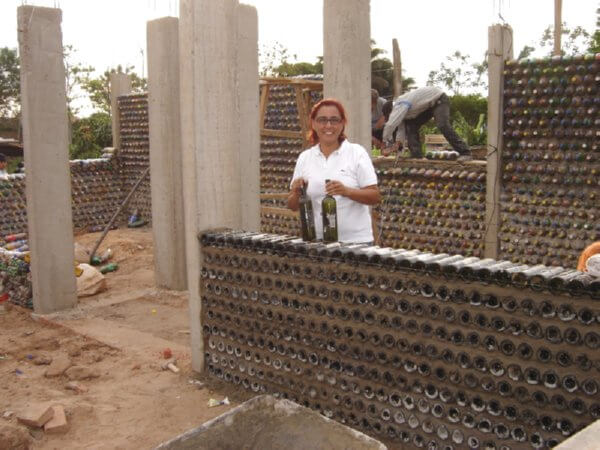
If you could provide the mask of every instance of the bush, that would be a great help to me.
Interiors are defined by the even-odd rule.
[[[458,112],[470,125],[475,126],[478,122],[481,114],[487,115],[487,99],[477,94],[473,94],[471,95],[456,95],[450,98],[450,105],[451,123],[458,119],[457,114]]]
[[[84,159],[97,158],[101,156],[102,149],[112,145],[112,135],[111,120],[109,115],[103,112],[98,112],[86,118],[76,120],[72,126],[72,142],[70,146],[70,159]]]

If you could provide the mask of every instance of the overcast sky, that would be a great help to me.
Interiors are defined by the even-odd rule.
[[[371,34],[378,46],[388,51],[387,55],[391,60],[392,38],[398,39],[402,55],[404,73],[416,79],[418,85],[424,85],[431,70],[438,69],[445,57],[458,50],[478,61],[482,60],[487,47],[487,29],[490,24],[502,22],[500,16],[513,27],[515,56],[526,45],[537,44],[545,28],[554,23],[554,0],[371,0]],[[134,65],[140,74],[145,71],[146,21],[167,15],[178,16],[178,0],[0,0],[0,46],[17,47],[16,8],[23,4],[56,7],[63,9],[63,43],[72,45],[77,49],[76,60],[93,66],[100,72],[117,65]],[[322,54],[322,20],[323,0],[246,0],[240,2],[256,6],[259,20],[259,48],[272,48],[276,41],[287,48],[290,54],[296,54],[299,61],[315,62],[317,57]],[[595,31],[597,0],[563,0],[563,20],[571,27],[579,25],[591,32]]]

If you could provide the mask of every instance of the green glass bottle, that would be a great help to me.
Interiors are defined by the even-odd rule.
[[[338,239],[337,207],[335,198],[327,193],[322,202],[323,242],[336,242]],[[326,179],[325,184],[329,183],[330,180]]]
[[[305,184],[303,184],[301,188],[301,193],[299,201],[299,206],[301,227],[302,239],[305,241],[312,241],[316,239],[316,233],[314,221],[314,216],[312,204],[312,201],[307,197]]]
[[[104,274],[118,270],[119,267],[117,263],[110,263],[106,265],[101,267],[100,270],[101,273]]]

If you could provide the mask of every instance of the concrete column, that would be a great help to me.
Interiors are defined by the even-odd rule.
[[[503,126],[503,70],[505,61],[513,58],[512,41],[512,27],[505,25],[494,25],[488,28],[488,75],[489,79],[488,108],[488,135],[487,158],[486,193],[486,213],[485,248],[484,253],[486,258],[497,258],[499,250],[498,245],[498,235],[500,224],[500,206],[499,202],[501,187],[501,168],[503,140],[502,134]]]
[[[192,360],[193,370],[200,371],[204,369],[199,275],[202,259],[197,235],[202,230],[217,227],[240,227],[242,218],[240,206],[241,202],[239,134],[240,119],[236,84],[238,8],[237,0],[180,0],[180,73],[184,203],[185,219]]]
[[[113,147],[119,149],[120,149],[120,122],[118,104],[118,96],[126,95],[132,92],[132,86],[130,77],[126,74],[122,73],[112,72],[109,76],[110,97],[111,107],[112,130],[113,142]]]
[[[333,97],[341,101],[346,111],[349,122],[345,131],[350,141],[363,145],[369,151],[371,147],[371,103],[370,98],[371,80],[370,57],[370,0],[324,0],[323,30],[324,40],[324,97]]]
[[[180,128],[179,51],[179,20],[172,16],[147,22],[148,88],[149,138],[151,174],[152,216],[152,227],[154,242],[154,261],[156,285],[177,290],[186,290],[187,280],[185,253],[185,223],[183,206],[182,157]]]
[[[21,64],[21,96],[25,165],[27,177],[26,190],[29,243],[31,250],[31,265],[34,311],[43,314],[73,307],[77,302],[74,268],[74,247],[71,204],[71,189],[68,146],[69,142],[61,25],[62,13],[60,9],[24,6],[17,9],[18,21],[18,35]]]
[[[258,47],[258,21],[256,8],[246,5],[238,5],[238,79],[240,119],[239,125],[240,143],[241,185],[241,207],[242,217],[241,228],[250,231],[260,231],[260,170],[259,163],[260,155],[259,104]]]

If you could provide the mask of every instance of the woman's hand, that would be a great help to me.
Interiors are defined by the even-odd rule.
[[[302,178],[298,178],[293,181],[291,186],[291,190],[296,192],[299,196],[301,192],[301,188],[304,184],[305,186],[308,184],[307,181]]]
[[[327,194],[334,195],[348,196],[349,188],[346,187],[342,182],[335,180],[331,180],[325,186]]]
[[[327,194],[344,196],[359,203],[369,205],[374,205],[380,202],[381,198],[377,185],[372,185],[357,189],[348,187],[339,181],[335,180],[332,180],[325,186]]]
[[[288,208],[294,211],[298,210],[299,204],[299,198],[301,194],[301,188],[304,184],[306,186],[308,182],[302,178],[297,178],[292,182],[290,191],[288,195],[287,204]]]

